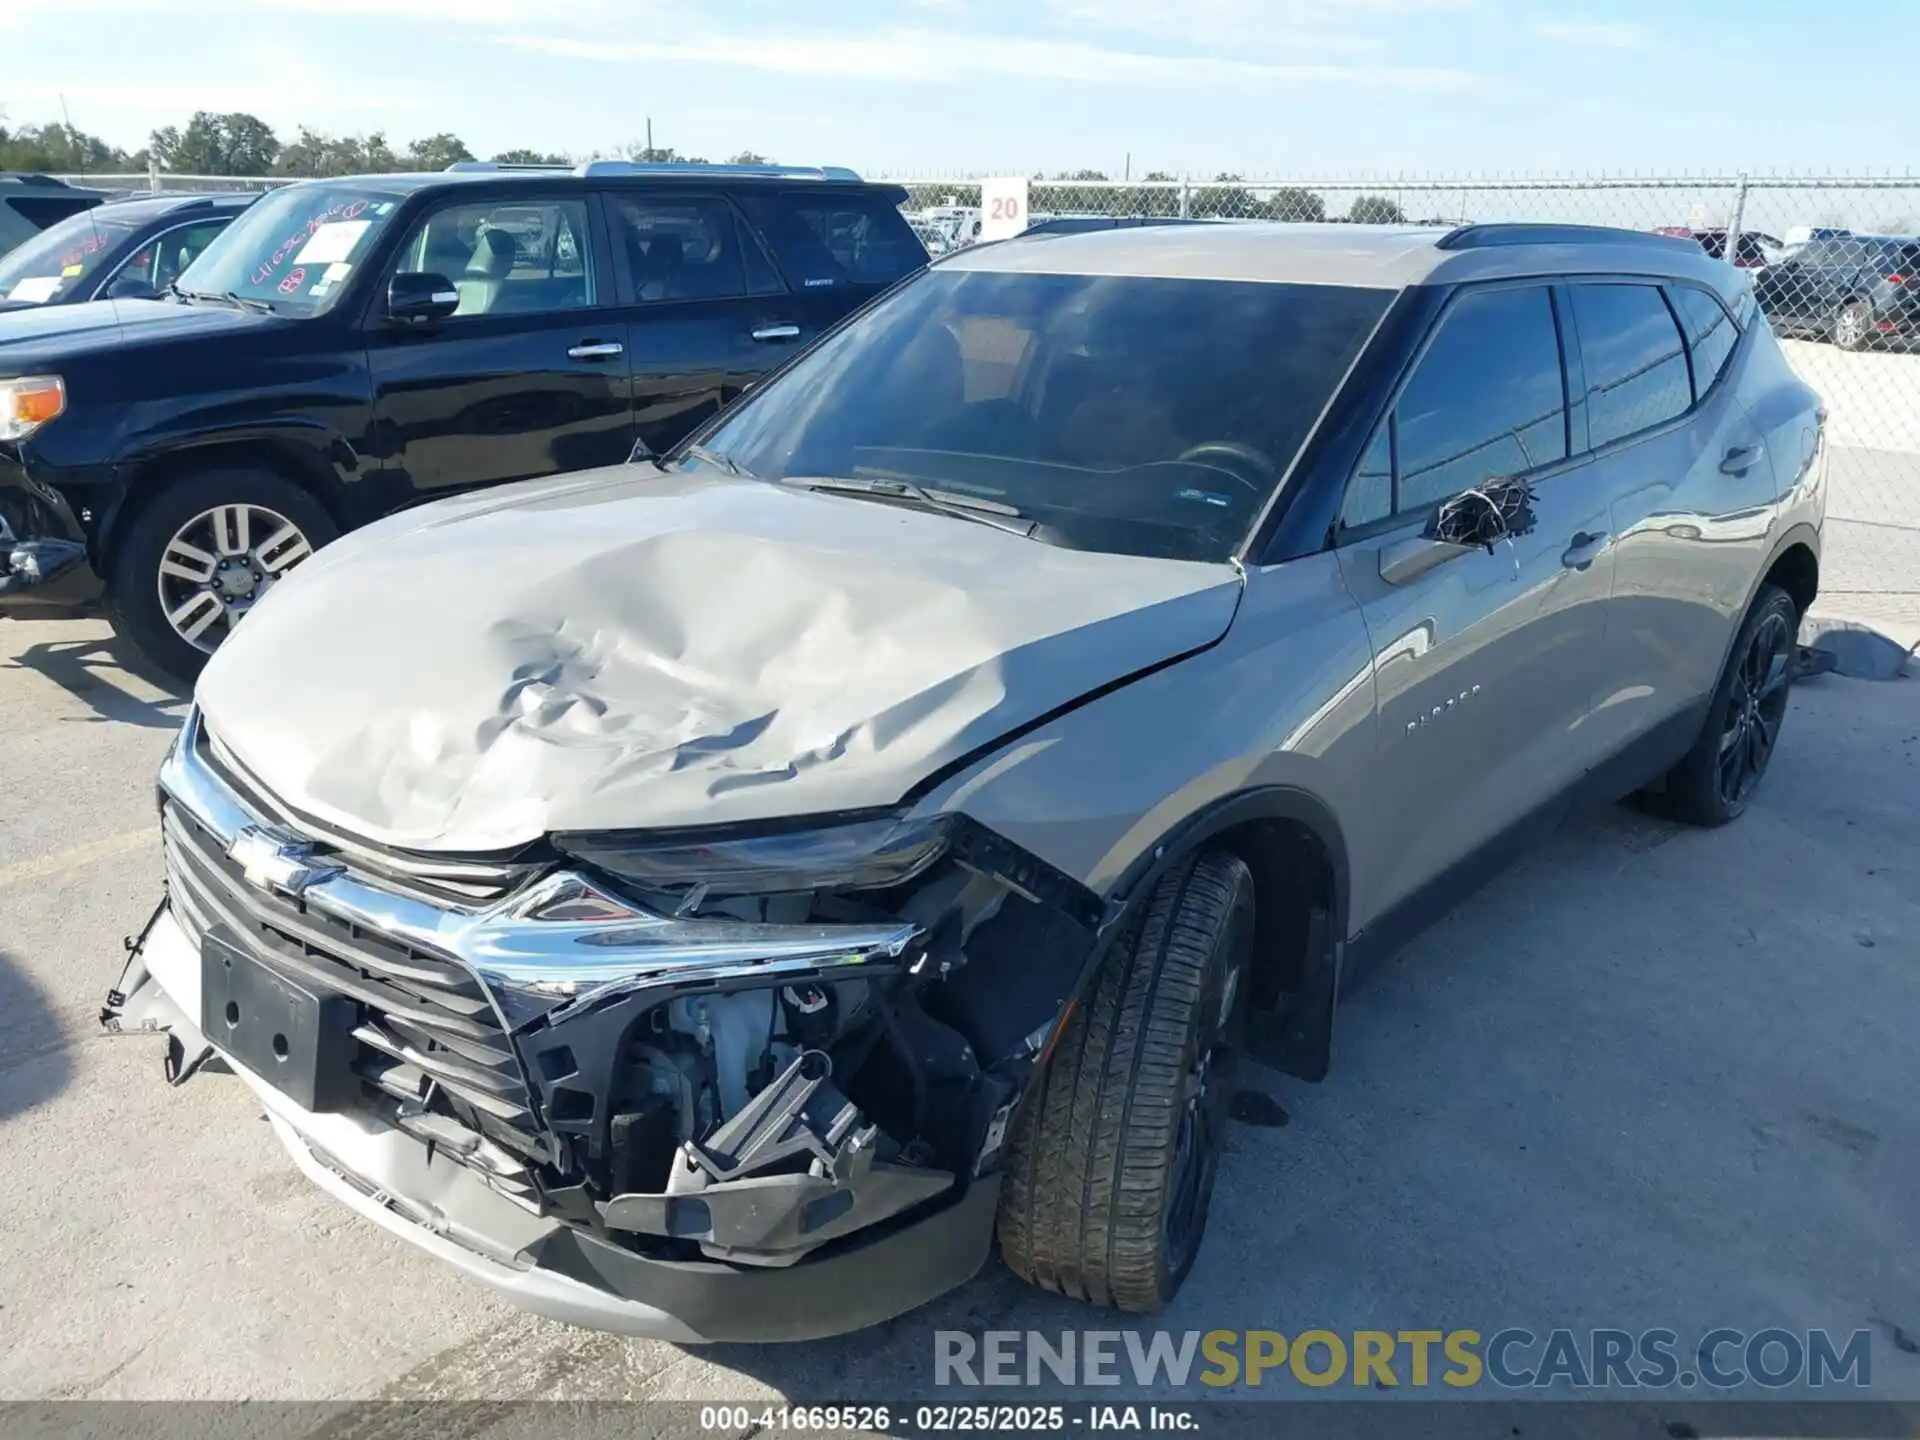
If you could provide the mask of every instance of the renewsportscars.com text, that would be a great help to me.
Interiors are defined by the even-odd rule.
[[[1469,1388],[1490,1384],[1506,1388],[1731,1389],[1751,1385],[1772,1389],[1794,1386],[1865,1388],[1871,1384],[1871,1333],[1862,1329],[1840,1338],[1827,1331],[1715,1329],[1686,1344],[1675,1330],[1555,1329],[1541,1333],[1510,1327],[1487,1335],[1475,1330],[1237,1331],[934,1332],[935,1383],[942,1386],[1101,1385],[1247,1387],[1270,1385]]]

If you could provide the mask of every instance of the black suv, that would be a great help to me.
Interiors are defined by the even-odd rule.
[[[824,329],[928,259],[898,207],[906,193],[837,168],[594,163],[556,172],[468,163],[445,173],[308,181],[266,195],[234,222],[158,300],[117,300],[0,315],[0,603],[86,598],[104,581],[107,612],[120,634],[147,662],[190,678],[237,621],[279,577],[338,534],[410,504],[481,486],[613,463],[671,445]]]
[[[74,186],[51,176],[0,171],[0,256],[4,254],[50,226],[79,212],[100,204],[108,198],[108,192]]]
[[[1920,333],[1920,237],[1840,234],[1814,240],[1762,274],[1755,282],[1755,299],[1778,332],[1830,339],[1843,350],[1887,349]]]
[[[228,225],[259,197],[252,194],[160,194],[109,201],[60,220],[0,258],[0,312],[37,306],[77,304],[104,298],[158,298]]]

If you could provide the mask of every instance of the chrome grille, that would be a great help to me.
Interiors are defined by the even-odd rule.
[[[197,756],[257,818],[287,827],[324,845],[336,860],[368,883],[435,904],[452,904],[464,909],[484,907],[506,897],[545,868],[543,862],[514,859],[473,859],[415,854],[370,844],[364,840],[334,832],[277,801],[203,723],[198,729]]]
[[[163,843],[171,906],[196,941],[219,925],[254,957],[300,984],[347,996],[360,1005],[355,1066],[372,1111],[486,1175],[497,1187],[532,1203],[529,1166],[553,1158],[532,1113],[529,1089],[493,1006],[470,971],[459,960],[372,931],[310,904],[249,885],[215,835],[171,798],[162,805]]]

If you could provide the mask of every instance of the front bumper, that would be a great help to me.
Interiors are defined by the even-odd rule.
[[[35,607],[75,605],[97,597],[102,583],[90,563],[84,533],[63,501],[28,482],[25,471],[14,452],[0,450],[0,613],[20,608],[22,601]]]
[[[310,1179],[350,1208],[528,1310],[580,1326],[683,1343],[791,1341],[836,1335],[894,1318],[967,1281],[982,1267],[990,1250],[998,1191],[992,1177],[970,1186],[947,1208],[883,1234],[850,1236],[788,1267],[767,1268],[649,1258],[515,1203],[486,1185],[474,1172],[367,1112],[312,1114],[230,1057],[221,1057],[258,1095],[280,1140]],[[168,908],[162,909],[141,940],[109,1010],[117,1030],[167,1032],[171,1037],[169,1074],[183,1080],[212,1048],[199,1031],[201,955]]]

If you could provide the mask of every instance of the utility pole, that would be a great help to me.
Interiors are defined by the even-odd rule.
[[[646,120],[646,160],[650,162],[654,159],[653,136],[650,115]]]

